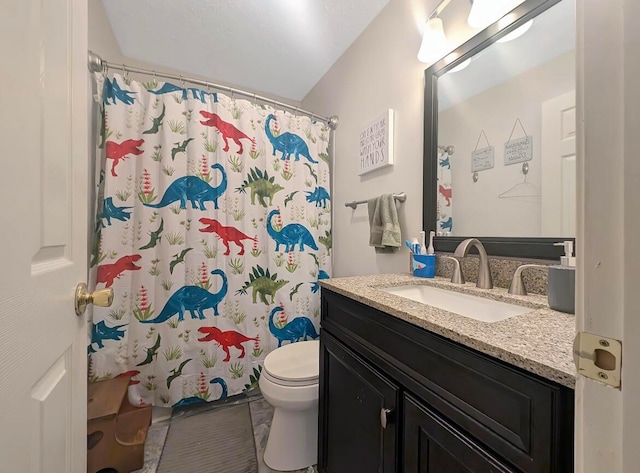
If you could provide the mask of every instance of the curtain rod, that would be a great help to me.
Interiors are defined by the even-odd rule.
[[[205,87],[209,87],[262,101],[271,104],[275,107],[283,108],[315,118],[327,124],[331,130],[335,130],[338,125],[339,118],[335,115],[328,117],[321,116],[309,111],[305,110],[253,93],[207,81],[195,79],[179,75],[141,68],[133,67],[123,64],[117,64],[105,61],[97,54],[88,50],[88,67],[91,72],[103,72],[108,68],[117,69],[121,69],[128,72],[145,74],[179,81],[183,82],[187,82]]]

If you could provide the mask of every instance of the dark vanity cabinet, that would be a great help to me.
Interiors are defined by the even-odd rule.
[[[427,473],[551,472],[568,473],[573,471],[573,436],[574,396],[572,390],[468,348],[353,300],[323,288],[320,346],[319,469],[325,473],[423,472]]]

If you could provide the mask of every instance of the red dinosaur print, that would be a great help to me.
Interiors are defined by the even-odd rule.
[[[112,176],[117,177],[115,169],[120,160],[123,160],[127,158],[129,154],[134,155],[140,155],[144,151],[138,148],[144,143],[144,139],[137,140],[129,139],[119,143],[111,141],[106,141],[106,158],[113,160],[111,171]]]
[[[253,142],[254,140],[235,127],[233,124],[223,121],[217,114],[211,113],[203,110],[199,113],[207,120],[201,120],[200,123],[206,126],[215,127],[221,134],[225,143],[223,151],[227,152],[229,149],[228,139],[232,139],[239,147],[238,154],[243,154],[243,146],[239,139],[247,139]]]
[[[135,385],[140,383],[140,381],[131,379],[141,373],[137,370],[129,370],[131,371],[124,372],[116,376],[117,377],[126,377],[130,378],[129,386]]]
[[[209,334],[197,340],[203,342],[212,341],[216,341],[224,350],[227,356],[223,361],[227,363],[230,359],[229,347],[233,346],[242,351],[238,358],[244,358],[245,354],[245,349],[241,344],[253,340],[259,340],[258,336],[254,338],[250,338],[240,333],[233,330],[223,331],[216,327],[201,327],[197,330],[202,333]]]
[[[127,255],[120,258],[114,263],[100,265],[97,269],[97,283],[105,283],[105,287],[110,287],[113,283],[115,279],[120,277],[124,271],[128,270],[132,271],[141,269],[141,267],[134,264],[137,261],[141,259],[141,255],[136,254],[134,255]]]
[[[217,220],[208,218],[200,218],[199,221],[203,224],[208,226],[200,229],[200,232],[209,233],[216,233],[223,242],[226,248],[224,255],[230,255],[230,249],[229,242],[234,242],[240,249],[239,255],[244,255],[245,250],[241,240],[247,239],[258,242],[256,239],[246,235],[236,228],[231,226],[225,226],[219,223]]]
[[[439,185],[439,191],[446,201],[447,201],[446,206],[449,207],[451,206],[452,190],[451,188],[446,188],[441,185]]]

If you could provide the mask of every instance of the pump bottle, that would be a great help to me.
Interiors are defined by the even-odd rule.
[[[571,314],[575,313],[575,269],[576,259],[573,253],[573,241],[568,240],[561,243],[555,243],[554,246],[564,246],[564,255],[560,260],[560,265],[555,265],[549,266],[548,273],[548,303],[550,307],[555,310]]]

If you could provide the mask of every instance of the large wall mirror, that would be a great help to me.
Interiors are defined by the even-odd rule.
[[[530,258],[555,259],[563,253],[553,243],[575,237],[576,201],[575,18],[575,0],[526,0],[511,12],[425,71],[424,228],[437,231],[436,250],[452,252],[461,240],[468,237],[479,237],[489,254]]]

